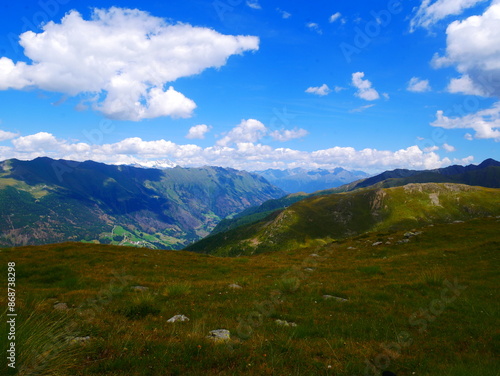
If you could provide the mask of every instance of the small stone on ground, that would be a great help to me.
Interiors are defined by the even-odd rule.
[[[57,310],[67,310],[68,308],[67,303],[59,302],[61,303],[58,303],[54,304],[53,308]]]
[[[149,288],[144,286],[133,286],[132,285],[131,290],[139,292],[143,292],[149,290]]]
[[[281,326],[292,327],[296,327],[297,325],[297,324],[293,322],[289,322],[284,320],[280,320],[278,319],[274,322],[279,325]]]
[[[330,295],[323,295],[323,297],[325,300],[329,300],[331,299],[342,302],[347,302],[348,300],[349,299],[341,298],[342,297],[337,297]]]
[[[74,337],[69,339],[69,342],[72,344],[83,344],[89,341],[90,341],[90,336],[86,336],[84,337]]]
[[[184,315],[176,315],[174,316],[168,320],[167,321],[167,322],[172,323],[180,321],[180,322],[189,321],[189,318]]]
[[[216,342],[222,342],[229,341],[230,339],[230,331],[225,329],[219,329],[215,330],[212,330],[207,338],[212,340]]]

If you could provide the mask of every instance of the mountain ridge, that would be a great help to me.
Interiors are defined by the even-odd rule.
[[[396,169],[391,171],[387,171],[369,178],[363,179],[335,188],[315,192],[311,194],[301,193],[290,194],[282,198],[271,200],[262,204],[258,207],[253,207],[246,209],[232,218],[227,218],[223,220],[216,226],[212,232],[213,235],[239,227],[262,219],[276,210],[281,210],[294,203],[309,197],[354,191],[360,189],[372,187],[375,188],[384,188],[400,186],[412,183],[427,183],[431,182],[442,183],[449,183],[473,185],[495,188],[500,188],[500,162],[490,158],[477,165],[461,166],[455,165],[440,169],[428,170],[418,170]]]
[[[409,230],[423,226],[467,220],[474,218],[500,215],[500,189],[479,187],[449,183],[412,183],[403,186],[384,188],[370,188],[360,189],[350,192],[311,196],[294,203],[285,209],[277,210],[258,220],[232,229],[209,236],[187,247],[185,250],[222,256],[245,255],[324,244],[375,231],[386,231]]]
[[[13,159],[0,162],[0,216],[4,219],[0,227],[3,244],[9,245],[31,241],[36,244],[69,240],[103,241],[114,243],[144,245],[157,248],[179,248],[208,234],[222,218],[269,199],[283,196],[284,192],[256,174],[219,167],[156,169],[109,165],[92,161],[78,162],[41,157],[28,162]],[[113,231],[118,226],[119,234]]]

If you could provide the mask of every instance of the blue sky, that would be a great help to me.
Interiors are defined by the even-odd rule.
[[[431,169],[452,164],[478,163],[487,158],[500,159],[500,1],[474,0],[392,1],[289,1],[241,0],[132,1],[44,0],[0,4],[0,160],[11,158],[30,159],[40,156],[78,160],[91,159],[108,163],[138,163],[153,166],[159,161],[185,166],[218,165],[250,170],[293,167],[320,168],[341,167],[375,172],[395,168]]]

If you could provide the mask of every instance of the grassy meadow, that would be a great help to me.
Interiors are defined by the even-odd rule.
[[[492,217],[463,222],[421,227],[406,235],[404,231],[370,233],[345,240],[244,257],[225,258],[179,251],[166,251],[106,245],[72,243],[1,249],[2,280],[7,281],[7,262],[16,262],[16,341],[17,361],[15,370],[7,369],[4,355],[1,374],[34,375],[280,375],[380,375],[386,368],[400,376],[480,376],[500,374],[499,352],[500,346],[498,285],[499,277],[500,219]],[[229,341],[215,342],[205,337],[214,329],[227,329],[232,333]],[[2,323],[2,353],[7,353],[7,326]],[[169,323],[168,319],[179,314],[187,316],[190,321]],[[1,307],[7,307],[7,293],[5,287],[0,297]],[[277,325],[276,320],[287,321],[290,325]],[[56,309],[64,302],[69,309]],[[242,288],[230,288],[229,284],[238,284]],[[4,311],[1,322],[8,320]]]

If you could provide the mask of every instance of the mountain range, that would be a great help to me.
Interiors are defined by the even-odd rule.
[[[299,192],[312,193],[318,191],[336,187],[368,177],[367,173],[360,171],[349,171],[339,167],[331,170],[325,169],[320,169],[308,170],[303,168],[287,169],[283,170],[275,169],[269,169],[262,171],[253,171],[262,176],[272,184],[280,188],[289,193],[295,193]]]
[[[131,245],[161,249],[182,249],[222,255],[230,255],[261,252],[306,244],[310,241],[340,239],[370,231],[399,229],[497,214],[499,205],[500,163],[491,158],[478,165],[458,166],[422,171],[398,169],[362,179],[337,187],[311,193],[301,192],[287,195],[258,174],[218,167],[185,168],[179,167],[157,169],[140,167],[108,165],[91,161],[81,162],[38,158],[31,161],[7,160],[0,163],[0,247],[28,244],[43,244],[66,241],[79,241],[106,244]],[[322,175],[327,177],[343,174],[346,170],[338,169],[331,172],[313,170],[310,176]],[[302,170],[277,172],[272,173],[283,177],[300,176],[306,172]]]
[[[262,219],[275,211],[284,209],[296,202],[300,201],[309,197],[354,191],[363,188],[386,188],[406,185],[412,183],[451,183],[494,188],[500,188],[500,162],[492,159],[488,159],[477,165],[460,166],[455,165],[444,168],[429,170],[418,170],[398,169],[384,172],[369,178],[361,179],[339,187],[315,192],[311,194],[300,193],[290,194],[284,197],[267,201],[256,207],[251,207],[230,218],[223,219],[213,230],[212,235],[230,230]]]
[[[108,165],[91,161],[81,162],[38,158],[31,161],[23,161],[12,159],[0,162],[0,245],[44,244],[69,240],[143,246],[154,248],[178,249],[209,234],[220,220],[244,209],[284,195],[282,190],[273,186],[259,175],[227,168],[216,167],[153,169]]]

